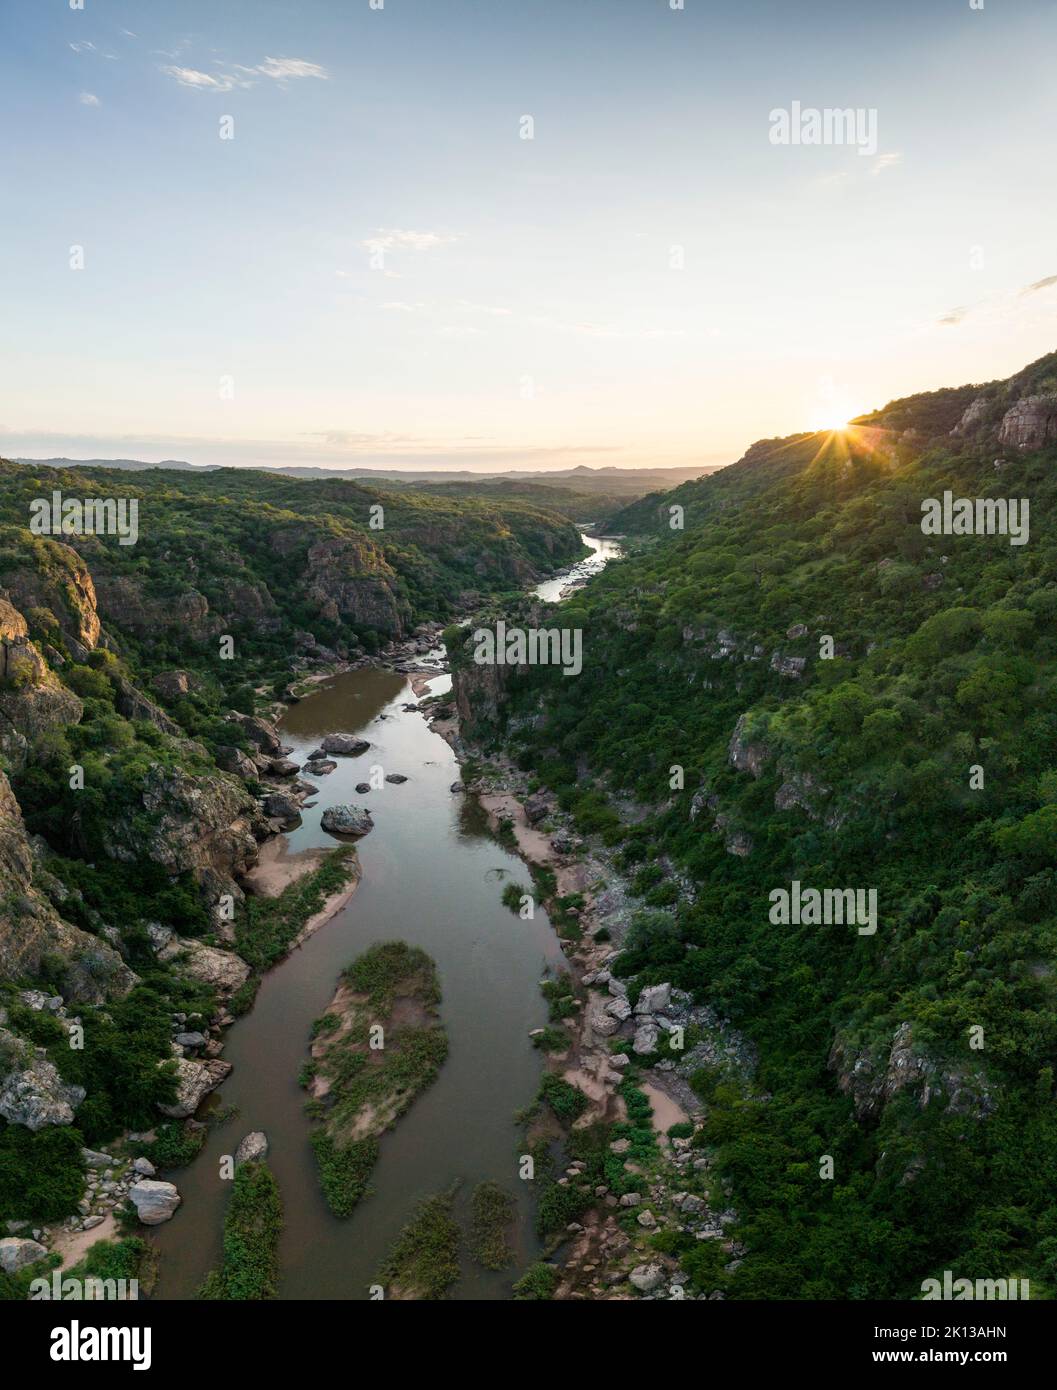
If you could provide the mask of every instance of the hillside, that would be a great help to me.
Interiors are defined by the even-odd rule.
[[[482,673],[456,643],[456,690],[466,727],[487,747],[500,740],[575,819],[580,832],[613,846],[639,900],[613,971],[638,990],[669,981],[728,1017],[759,1051],[753,1082],[716,1061],[691,1077],[708,1119],[694,1142],[714,1157],[748,1253],[716,1273],[726,1298],[919,1298],[922,1280],[955,1268],[979,1277],[1030,1276],[1033,1299],[1057,1290],[1057,1203],[1050,1174],[1057,1138],[1057,908],[1052,898],[1057,854],[1057,353],[1007,380],[894,401],[842,433],[762,441],[724,472],[639,502],[613,519],[648,542],[639,553],[607,570],[560,609],[560,625],[583,630],[583,673],[571,680],[550,666]],[[1028,544],[1000,534],[923,534],[923,500],[953,497],[1031,500]],[[773,916],[775,892],[808,887],[876,892],[876,932]],[[559,622],[522,605],[503,611],[509,621]],[[685,531],[668,529],[670,505],[685,508]]]

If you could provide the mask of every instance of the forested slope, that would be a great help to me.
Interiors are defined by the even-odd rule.
[[[572,680],[553,667],[525,669],[492,700],[516,755],[575,812],[581,828],[616,845],[643,901],[616,970],[639,986],[669,981],[718,1006],[759,1045],[760,1067],[750,1091],[719,1072],[694,1078],[709,1115],[703,1135],[733,1191],[749,1255],[723,1276],[728,1298],[917,1298],[926,1276],[1030,1277],[1033,1298],[1057,1289],[1057,1098],[1057,433],[1057,354],[1007,381],[897,401],[844,433],[759,443],[737,466],[627,509],[640,536],[654,538],[644,552],[611,567],[554,614],[520,616],[583,630],[584,672]],[[877,934],[846,925],[779,925],[771,920],[771,893],[798,880],[806,887],[877,890]],[[1015,546],[1008,535],[924,534],[922,500],[965,497],[1030,500],[1030,540]],[[649,808],[634,825],[613,809],[616,790]],[[685,531],[669,529],[670,505],[685,508]],[[833,1157],[833,1179],[819,1177],[825,1155]]]

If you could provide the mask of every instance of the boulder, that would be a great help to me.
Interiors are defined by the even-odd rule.
[[[310,775],[314,777],[326,775],[333,772],[337,767],[337,763],[331,760],[323,758],[314,758],[304,765],[304,770]]]
[[[300,819],[301,809],[299,802],[289,795],[284,793],[270,793],[263,798],[262,806],[266,815],[281,822],[285,825],[292,825]]]
[[[369,742],[350,734],[342,733],[326,735],[321,744],[323,752],[333,755],[344,756],[358,756],[367,750],[370,746]]]
[[[637,1015],[652,1015],[667,1008],[670,1004],[671,992],[671,983],[664,983],[659,985],[645,987],[640,994],[634,1010]]]
[[[239,1144],[235,1153],[235,1168],[246,1162],[260,1161],[264,1159],[268,1152],[268,1141],[264,1131],[253,1131],[246,1135]]]
[[[103,1169],[115,1166],[115,1161],[112,1156],[104,1152],[96,1151],[86,1148],[82,1148],[82,1158],[87,1168]]]
[[[619,1026],[619,1021],[608,1012],[600,1009],[590,1011],[589,1018],[590,1027],[596,1035],[604,1037],[610,1036],[616,1032]]]
[[[345,836],[364,836],[373,829],[373,821],[370,813],[367,809],[345,804],[327,808],[323,813],[320,826],[328,833]]]
[[[547,798],[541,795],[527,797],[524,803],[525,814],[530,825],[536,825],[546,817],[551,809],[550,803]]]
[[[173,1183],[142,1179],[129,1188],[129,1198],[135,1207],[141,1224],[152,1226],[160,1224],[171,1219],[182,1199]]]
[[[384,780],[388,783],[398,785],[405,783],[409,780],[407,776],[396,773],[391,773],[386,775]]]
[[[645,1020],[636,1030],[633,1042],[633,1051],[638,1055],[647,1055],[656,1051],[659,1039],[659,1031],[655,1023],[649,1020]]]
[[[220,745],[215,748],[214,755],[217,766],[222,770],[238,776],[246,781],[254,781],[258,779],[258,769],[250,757],[233,745]]]
[[[0,1270],[8,1274],[13,1274],[47,1256],[48,1250],[34,1239],[9,1237],[0,1240]]]
[[[142,1177],[151,1178],[155,1175],[156,1169],[152,1162],[145,1157],[141,1156],[133,1160],[132,1167],[133,1171]]]
[[[267,771],[272,775],[283,778],[293,776],[300,771],[300,765],[287,758],[277,758],[269,760]]]
[[[644,1293],[652,1292],[662,1285],[664,1281],[664,1268],[659,1264],[645,1264],[634,1267],[629,1275],[629,1280],[635,1288]]]

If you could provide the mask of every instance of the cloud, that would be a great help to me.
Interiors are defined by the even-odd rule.
[[[101,105],[100,99],[94,94],[86,91],[80,93],[78,100],[83,105],[91,107],[97,107]]]
[[[227,93],[237,86],[245,87],[251,85],[229,76],[215,77],[199,70],[175,65],[165,65],[160,69],[163,73],[171,77],[181,85],[200,90],[212,90]]]
[[[330,74],[320,65],[301,59],[266,57],[261,64],[249,67],[239,64],[223,65],[218,63],[216,75],[196,69],[173,64],[161,66],[161,71],[183,85],[194,89],[227,92],[236,89],[248,89],[257,84],[258,79],[266,78],[284,87],[288,81],[309,78],[328,80]]]
[[[252,70],[264,76],[280,81],[288,79],[309,78],[328,80],[328,74],[325,69],[318,65],[304,60],[266,57],[263,64]]]
[[[969,312],[968,306],[959,306],[938,319],[937,323],[944,326],[951,326],[960,324]]]
[[[401,301],[389,301],[382,304],[381,308],[386,311],[405,313],[414,313],[423,307],[422,303],[413,304]]]
[[[1057,275],[1052,275],[1039,280],[1027,286],[1019,292],[1022,297],[1042,290],[1057,284]]]
[[[434,248],[458,240],[455,236],[431,232],[421,232],[399,229],[385,229],[379,228],[375,235],[360,243],[362,247],[372,253],[401,249],[420,251]]]
[[[887,169],[898,166],[902,161],[903,156],[901,152],[887,152],[878,156],[871,167],[871,173],[876,176],[882,173]]]

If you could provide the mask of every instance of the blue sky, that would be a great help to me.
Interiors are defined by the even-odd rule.
[[[1052,150],[1057,7],[1044,0],[886,0],[687,1],[681,11],[660,0],[387,0],[379,11],[366,0],[83,0],[5,0],[0,10],[0,176],[6,195],[0,234],[0,453],[19,456],[183,458],[202,463],[310,463],[491,468],[729,462],[757,438],[817,427],[918,389],[1003,376],[1057,346],[1057,209]],[[772,144],[770,113],[792,105],[876,112],[877,149]],[[524,115],[534,118],[534,139],[519,138]],[[234,118],[234,139],[220,139],[222,117]],[[84,269],[69,268],[75,246],[84,247]]]

